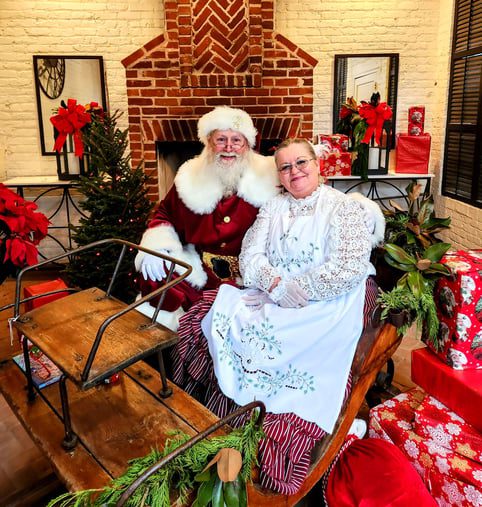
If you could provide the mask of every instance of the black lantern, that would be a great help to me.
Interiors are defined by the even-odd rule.
[[[87,159],[88,155],[84,152],[83,157],[75,156],[73,136],[72,134],[68,134],[64,144],[60,153],[56,151],[55,153],[57,166],[57,174],[59,180],[72,180],[79,179],[80,176],[86,174],[86,170],[88,163]],[[54,127],[54,138],[57,139],[59,132]]]
[[[375,136],[373,135],[370,141],[368,152],[368,175],[380,175],[388,173],[389,163],[391,128],[391,121],[388,120],[384,122],[379,146],[375,142]]]

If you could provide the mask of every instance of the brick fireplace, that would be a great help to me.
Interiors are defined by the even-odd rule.
[[[272,139],[299,136],[312,138],[313,106],[313,69],[318,61],[274,30],[274,0],[181,0],[173,1],[165,0],[166,31],[121,61],[126,69],[130,142],[133,166],[144,160],[145,171],[149,173],[149,196],[154,201],[159,199],[159,168],[156,149],[156,142],[190,142],[197,139],[196,128],[198,118],[217,105],[228,105],[244,109],[252,116],[261,138]]]

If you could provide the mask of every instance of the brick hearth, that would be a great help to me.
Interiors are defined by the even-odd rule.
[[[196,128],[197,119],[217,105],[228,105],[242,108],[251,115],[263,140],[296,136],[312,137],[313,69],[317,61],[283,36],[274,32],[274,1],[222,0],[165,0],[166,31],[123,60],[126,69],[130,142],[133,166],[144,160],[145,171],[149,173],[149,194],[152,200],[159,199],[156,141],[191,141],[197,139]]]

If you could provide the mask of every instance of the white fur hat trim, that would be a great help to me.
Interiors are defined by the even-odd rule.
[[[219,106],[204,115],[199,119],[198,126],[198,136],[202,143],[206,146],[209,134],[216,130],[226,130],[230,129],[239,132],[244,135],[251,147],[255,146],[257,131],[250,116],[244,110],[233,108],[226,106]]]

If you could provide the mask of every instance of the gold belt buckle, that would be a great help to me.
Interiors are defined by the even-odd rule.
[[[209,267],[216,277],[221,280],[232,279],[234,280],[235,278],[240,276],[239,272],[239,268],[238,259],[236,256],[230,256],[214,254],[204,251],[202,254],[202,261],[205,265]],[[229,276],[220,276],[216,271],[216,260],[222,260],[228,264]]]

